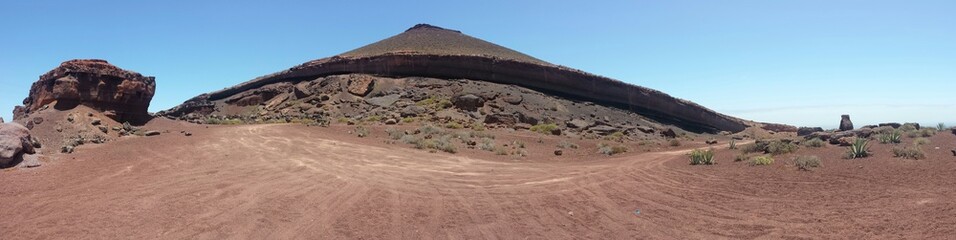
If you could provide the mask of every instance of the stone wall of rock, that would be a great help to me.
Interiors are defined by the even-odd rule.
[[[743,120],[721,114],[691,102],[673,97],[662,92],[587,73],[569,68],[479,56],[455,55],[425,55],[409,53],[352,58],[334,57],[311,61],[287,70],[265,76],[219,91],[197,97],[167,112],[178,112],[187,113],[182,109],[191,106],[202,105],[195,102],[205,102],[223,99],[248,90],[279,82],[294,82],[332,75],[354,73],[399,77],[416,76],[449,79],[470,79],[516,85],[559,96],[589,101],[633,111],[663,123],[673,124],[687,130],[696,132],[741,131],[747,127]]]
[[[147,109],[155,91],[155,77],[146,76],[119,68],[110,64],[104,60],[87,59],[81,60],[77,59],[64,62],[56,68],[40,76],[39,80],[33,83],[28,96],[23,102],[24,106],[18,106],[14,111],[14,120],[26,117],[32,112],[51,103],[56,103],[53,107],[62,110],[71,109],[77,105],[82,104],[103,112],[108,116],[118,121],[142,122],[150,118]]]

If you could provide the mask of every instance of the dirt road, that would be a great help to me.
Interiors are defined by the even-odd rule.
[[[205,128],[192,127],[192,138],[171,132],[155,137],[126,139],[102,145],[84,146],[72,155],[64,155],[39,168],[0,171],[0,235],[4,239],[338,239],[554,239],[577,238],[595,239],[750,238],[785,239],[818,238],[942,238],[956,236],[955,161],[940,161],[929,166],[886,170],[868,166],[850,172],[839,169],[855,169],[836,163],[812,174],[795,171],[745,168],[729,163],[706,168],[688,166],[680,152],[646,153],[562,162],[481,160],[480,156],[429,153],[403,146],[371,143],[378,140],[341,137],[325,129],[291,125],[249,125]]]

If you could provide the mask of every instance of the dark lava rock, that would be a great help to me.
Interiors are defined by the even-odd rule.
[[[584,129],[589,127],[593,125],[593,123],[587,121],[582,119],[576,119],[569,121],[566,123],[567,127],[571,128],[580,129]]]
[[[589,128],[588,129],[588,130],[596,134],[604,136],[612,134],[616,132],[619,132],[619,129],[611,126],[603,125],[598,125],[600,126],[596,126]]]
[[[563,150],[559,149],[554,151],[554,155],[559,156],[563,155]]]
[[[160,135],[160,132],[156,131],[147,131],[143,134],[146,136],[153,136]]]
[[[484,122],[484,123],[489,124],[498,124],[502,125],[511,126],[515,125],[517,123],[517,119],[514,115],[510,114],[506,114],[498,113],[496,114],[491,114],[486,116]]]
[[[841,115],[841,120],[839,128],[841,131],[845,131],[852,130],[854,129],[852,121],[850,120],[850,116],[845,114],[846,115]]]
[[[456,96],[452,99],[453,105],[457,108],[468,111],[476,111],[484,105],[484,99],[475,95],[471,94],[462,95]]]
[[[415,105],[411,105],[406,107],[401,110],[400,115],[403,117],[414,117],[422,115],[426,113],[427,113],[427,109],[423,107]]]
[[[877,125],[880,127],[889,126],[895,128],[900,128],[902,125],[899,123],[881,123]]]
[[[824,131],[823,128],[819,127],[800,127],[799,129],[798,127],[797,134],[799,136],[807,136],[813,133],[818,132],[822,132]]]
[[[666,130],[661,132],[661,136],[668,138],[676,138],[677,136],[676,132],[673,129],[669,128]]]

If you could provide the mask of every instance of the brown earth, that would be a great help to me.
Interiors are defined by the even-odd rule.
[[[783,155],[771,166],[753,167],[731,160],[737,152],[718,145],[718,166],[689,166],[684,149],[703,146],[703,139],[685,139],[682,147],[628,144],[632,151],[612,157],[596,154],[596,141],[497,129],[485,130],[498,135],[496,142],[525,141],[528,157],[500,156],[479,150],[462,148],[458,154],[430,153],[401,144],[387,144],[382,126],[369,126],[371,135],[362,139],[351,133],[356,126],[333,125],[327,128],[288,124],[279,125],[205,126],[156,118],[144,127],[172,132],[152,137],[127,136],[106,144],[80,146],[73,155],[52,154],[39,169],[7,169],[0,173],[0,236],[6,239],[94,238],[128,239],[237,238],[268,239],[305,238],[363,239],[459,239],[463,238],[546,239],[582,238],[593,239],[718,239],[723,238],[824,239],[947,239],[956,234],[956,177],[956,159],[949,152],[956,135],[940,133],[931,138],[933,143],[925,147],[928,160],[903,160],[891,157],[888,145],[873,145],[875,156],[860,160],[840,160],[844,148],[801,149],[800,154],[814,154],[823,157],[823,166],[810,172],[796,170]],[[550,153],[559,141],[573,141],[582,147],[557,157]],[[193,137],[177,133],[182,130],[193,132]]]

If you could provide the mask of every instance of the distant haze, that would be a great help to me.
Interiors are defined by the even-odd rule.
[[[401,32],[418,23],[428,23],[457,30],[555,64],[559,64],[654,89],[695,102],[720,112],[749,120],[805,126],[837,127],[841,114],[850,114],[856,127],[883,122],[916,122],[935,126],[939,121],[956,126],[956,29],[953,25],[956,1],[759,1],[605,1],[593,3],[550,1],[493,1],[457,2],[438,1],[394,2],[354,1],[278,1],[260,2],[238,1],[37,1],[0,2],[0,116],[11,121],[13,106],[20,104],[37,77],[64,61],[77,58],[100,58],[129,70],[156,77],[157,91],[149,110],[165,110],[201,93],[217,90],[314,59],[332,56]]]

